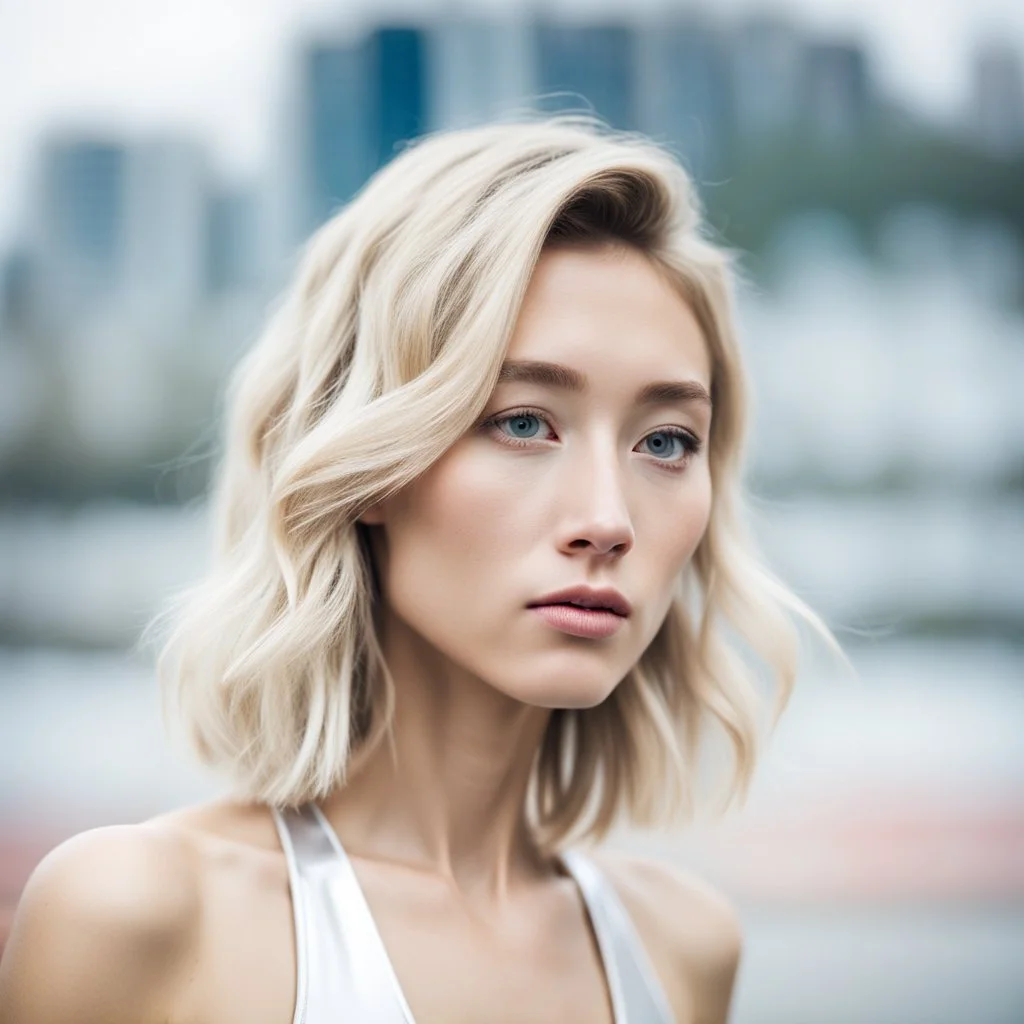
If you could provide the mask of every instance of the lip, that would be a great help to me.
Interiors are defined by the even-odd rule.
[[[611,612],[623,618],[628,617],[632,610],[630,603],[623,595],[613,588],[595,588],[578,585],[547,594],[527,607],[535,608],[542,606],[573,603],[590,610]]]
[[[534,606],[532,610],[554,628],[573,636],[595,639],[601,639],[611,636],[623,626],[626,618],[607,610],[589,609],[567,605],[548,605]]]

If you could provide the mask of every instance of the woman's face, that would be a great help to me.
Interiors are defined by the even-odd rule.
[[[712,498],[707,453],[712,408],[700,395],[711,390],[710,361],[701,331],[689,307],[642,255],[626,246],[555,248],[545,251],[536,267],[506,356],[507,378],[498,383],[478,424],[409,487],[361,517],[363,522],[377,525],[374,541],[385,605],[383,644],[389,662],[476,679],[519,701],[543,707],[589,707],[604,700],[639,659],[665,619],[677,580],[705,532]],[[556,591],[577,585],[618,590],[632,607],[610,635],[584,637],[562,631],[529,605]],[[522,372],[525,363],[556,364],[576,386],[559,386]],[[640,392],[656,382],[678,382],[685,395],[640,402]]]

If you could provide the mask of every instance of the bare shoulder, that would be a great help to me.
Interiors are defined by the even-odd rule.
[[[603,850],[594,858],[619,893],[661,976],[679,1019],[699,1024],[722,1024],[727,1018],[735,978],[742,951],[743,933],[737,909],[719,890],[690,870],[655,859]]]
[[[200,888],[197,865],[190,845],[176,830],[153,822],[98,828],[76,835],[51,851],[33,871],[16,909],[0,970],[0,1014],[5,1022],[45,1024],[166,1020],[175,977],[185,964],[199,920]]]

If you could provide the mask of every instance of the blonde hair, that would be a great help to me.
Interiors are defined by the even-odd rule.
[[[676,159],[647,139],[606,130],[588,118],[562,116],[441,133],[419,140],[375,175],[356,198],[316,231],[305,248],[292,285],[231,381],[225,450],[214,492],[218,549],[213,569],[158,620],[171,628],[157,664],[167,697],[183,718],[191,741],[204,763],[228,768],[241,795],[281,807],[323,797],[387,734],[394,700],[393,684],[375,634],[376,583],[362,511],[404,487],[442,456],[477,419],[491,394],[533,269],[546,244],[619,242],[638,248],[677,285],[699,320],[711,355],[714,413],[708,447],[713,496],[709,523],[657,636],[607,700],[592,709],[554,710],[535,763],[528,808],[542,843],[552,849],[574,837],[600,838],[622,817],[647,826],[693,809],[693,781],[705,720],[718,721],[735,753],[729,797],[746,794],[759,748],[761,701],[754,674],[724,635],[729,628],[767,665],[777,682],[776,716],[784,707],[795,679],[799,641],[794,614],[836,646],[825,624],[761,564],[743,524],[741,482],[748,394],[732,319],[731,257],[704,237],[692,184]]]

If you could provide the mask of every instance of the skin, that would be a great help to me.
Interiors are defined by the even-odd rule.
[[[552,707],[593,707],[614,690],[656,633],[670,604],[671,588],[705,532],[712,496],[705,448],[712,409],[699,401],[639,408],[633,399],[652,380],[697,381],[710,391],[710,362],[702,334],[688,306],[642,255],[624,247],[548,249],[535,269],[506,359],[556,362],[586,375],[587,387],[578,393],[521,381],[498,384],[479,423],[408,489],[366,512],[385,596],[381,643],[397,686],[394,760],[385,745],[320,806],[347,848],[417,1023],[611,1021],[611,1010],[596,944],[575,885],[531,843],[522,812],[533,757]],[[0,973],[0,1018],[11,1024],[244,1021],[291,1024],[295,994],[294,945],[286,866],[268,810],[223,799],[181,809],[143,823],[92,830],[62,844],[37,867],[21,899]],[[719,1024],[726,1020],[742,942],[736,913],[721,895],[695,876],[660,863],[605,852],[594,855],[623,899],[681,1024]],[[633,604],[632,614],[612,637],[591,640],[562,634],[526,606],[549,592],[576,583],[615,587]],[[664,429],[686,430],[705,444],[690,455]]]

